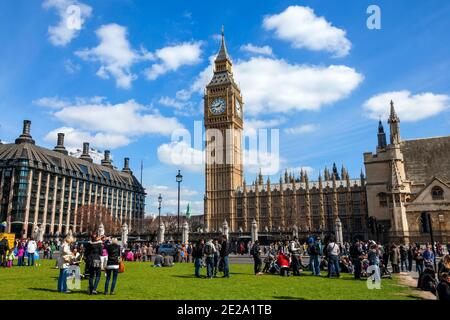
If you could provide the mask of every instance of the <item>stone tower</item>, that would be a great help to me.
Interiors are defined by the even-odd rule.
[[[227,50],[223,28],[221,46],[215,61],[214,73],[212,79],[206,88],[204,98],[204,120],[206,132],[206,146],[205,151],[206,155],[205,174],[205,227],[210,231],[218,230],[225,219],[229,222],[230,231],[236,230],[236,216],[235,195],[238,188],[243,186],[243,155],[242,151],[243,135],[243,101],[240,90],[233,78],[232,62]]]

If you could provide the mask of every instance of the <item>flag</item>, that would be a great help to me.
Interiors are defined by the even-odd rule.
[[[190,219],[191,215],[190,208],[190,204],[188,203],[186,211],[186,215],[187,219]]]

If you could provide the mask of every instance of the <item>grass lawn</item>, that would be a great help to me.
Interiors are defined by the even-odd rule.
[[[69,294],[61,294],[56,291],[58,270],[53,268],[56,260],[40,260],[42,266],[34,268],[24,267],[0,268],[0,300],[18,299],[45,300],[83,300],[87,299],[98,300],[112,299],[131,300],[165,300],[190,299],[194,300],[227,299],[259,299],[263,300],[276,299],[300,299],[368,300],[418,299],[409,288],[398,285],[398,279],[382,279],[382,290],[368,290],[365,281],[354,281],[351,276],[346,274],[340,279],[332,279],[313,277],[306,271],[302,277],[283,277],[276,275],[253,276],[253,266],[249,264],[241,264],[231,265],[231,278],[198,279],[193,276],[193,264],[178,264],[172,268],[154,268],[148,263],[126,263],[125,273],[119,275],[115,296],[106,297],[101,294],[94,296],[89,296],[86,292],[88,284],[87,280],[82,281],[82,291],[74,291]],[[103,272],[98,291],[103,292],[105,276]],[[202,275],[207,271],[202,268]]]

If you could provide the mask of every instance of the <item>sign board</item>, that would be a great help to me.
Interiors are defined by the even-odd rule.
[[[8,241],[9,248],[12,249],[14,248],[15,244],[15,234],[11,233],[0,233],[0,240],[2,240],[5,236]]]

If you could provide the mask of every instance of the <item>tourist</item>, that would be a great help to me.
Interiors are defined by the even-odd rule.
[[[153,267],[162,267],[164,261],[164,257],[160,254],[157,254],[155,257],[153,265]]]
[[[400,245],[400,268],[402,272],[406,272],[408,269],[407,261],[408,257],[408,250],[404,247],[406,246]]]
[[[367,257],[369,262],[369,266],[375,266],[379,267],[380,263],[380,257],[381,253],[379,248],[377,244],[376,243],[372,243],[370,246]]]
[[[224,272],[223,278],[229,278],[229,260],[230,246],[228,242],[227,243],[227,239],[226,235],[223,235],[221,244],[220,249],[220,258],[223,265],[223,274]]]
[[[111,244],[106,247],[107,255],[106,275],[105,288],[104,294],[107,295],[108,293],[109,284],[112,274],[112,282],[110,290],[110,295],[115,295],[115,288],[117,280],[119,270],[120,256],[120,252],[121,250],[117,238],[113,238]]]
[[[390,258],[393,271],[393,273],[400,273],[399,262],[400,264],[400,251],[398,247],[393,243],[390,249]]]
[[[310,259],[310,264],[311,270],[314,276],[320,276],[320,250],[319,239],[314,240],[313,238],[309,246],[308,251]]]
[[[174,266],[173,257],[164,253],[163,254],[163,262],[162,267],[172,267]]]
[[[253,245],[251,249],[250,248],[250,253],[253,257],[254,261],[254,271],[255,275],[262,275],[263,273],[261,271],[262,262],[261,257],[261,249],[259,245],[259,242],[260,241],[256,240]]]
[[[9,246],[8,241],[6,237],[3,237],[1,241],[0,242],[0,266],[6,267],[7,263],[7,254],[10,249]]]
[[[31,238],[29,238],[27,244],[28,263],[28,266],[34,266],[35,254],[35,253],[37,249],[37,243]]]
[[[195,277],[200,278],[200,271],[202,263],[202,259],[204,254],[204,244],[205,244],[203,239],[200,239],[197,244],[193,247],[192,256],[194,260],[195,273]]]
[[[294,277],[295,276],[300,276],[300,249],[297,237],[293,237],[295,238],[289,243],[289,254],[290,252],[292,262],[291,263]]]
[[[441,280],[437,286],[436,290],[437,294],[438,300],[450,302],[450,277],[448,273],[443,273],[441,276]]]
[[[442,281],[442,274],[447,273],[447,274],[450,273],[450,255],[448,254],[446,254],[441,260],[438,265],[438,277],[439,281]]]
[[[419,274],[419,275],[423,272],[424,268],[424,259],[422,250],[421,250],[419,246],[415,252],[415,256],[414,259],[416,263],[416,270]]]
[[[18,266],[23,266],[25,265],[24,262],[25,249],[22,243],[20,242],[18,243],[17,252],[18,262]]]
[[[85,252],[86,266],[88,271],[89,277],[89,295],[97,295],[97,288],[100,280],[101,274],[101,262],[102,246],[102,242],[95,232],[91,235],[91,240],[86,246]]]
[[[337,277],[340,277],[339,264],[339,259],[340,251],[339,247],[336,242],[335,244],[334,237],[330,237],[329,242],[326,248],[327,255],[328,261],[328,277],[331,278],[333,269]]]
[[[73,242],[73,237],[66,237],[64,242],[61,247],[60,251],[60,255],[57,261],[58,261],[59,274],[57,288],[58,292],[63,293],[71,293],[67,288],[68,269],[73,258],[73,255],[70,247]]]
[[[412,270],[412,266],[413,260],[415,253],[415,246],[414,244],[410,244],[408,250],[407,250],[408,268],[408,272],[411,272]]]
[[[11,268],[13,265],[14,258],[15,258],[14,252],[11,248],[11,250],[8,250],[7,257],[7,263],[6,267]]]
[[[363,252],[360,240],[356,239],[354,243],[350,248],[349,251],[352,262],[354,266],[354,277],[356,280],[360,280],[361,278],[362,264],[361,259],[363,255]]]
[[[283,276],[289,276],[289,265],[290,267],[289,259],[288,255],[281,251],[280,251],[277,257],[277,263],[280,269],[280,275]]]
[[[215,249],[214,258],[214,269],[213,276],[216,277],[217,277],[218,265],[219,267],[220,251],[221,247],[216,238],[213,243],[216,250]]]
[[[430,268],[434,268],[434,264],[435,256],[432,250],[432,246],[431,245],[427,245],[426,250],[423,252],[424,266]]]
[[[205,245],[204,250],[204,254],[206,258],[207,276],[207,278],[211,278],[213,277],[214,267],[214,258],[215,252],[216,250],[212,239],[210,239]]]

